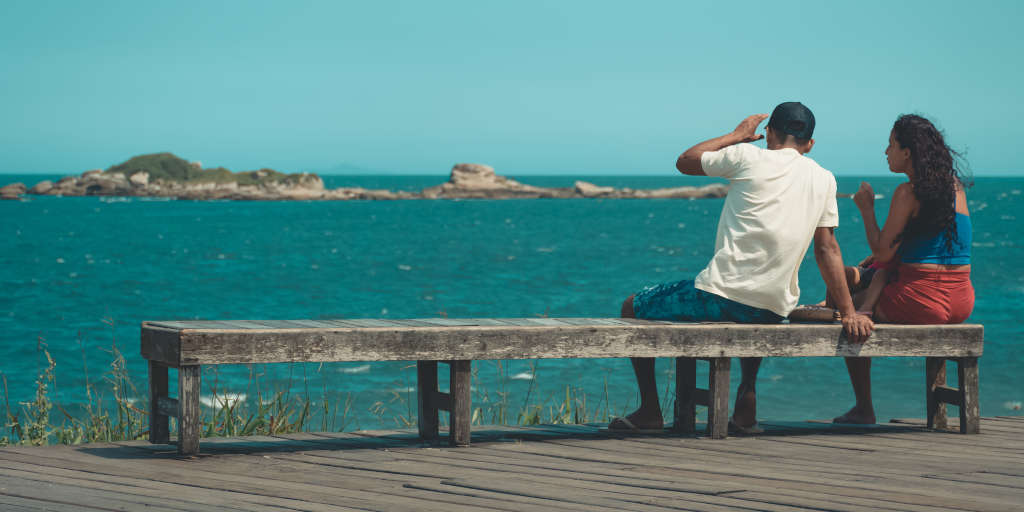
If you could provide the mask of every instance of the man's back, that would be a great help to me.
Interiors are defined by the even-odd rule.
[[[797,304],[799,295],[798,270],[811,241],[816,227],[833,227],[838,225],[835,177],[811,159],[790,148],[771,150],[759,148],[751,144],[737,144],[718,151],[704,153],[700,162],[707,175],[728,178],[731,184],[719,222],[714,256],[709,264],[696,278],[695,287],[750,306],[766,309],[785,317]]]

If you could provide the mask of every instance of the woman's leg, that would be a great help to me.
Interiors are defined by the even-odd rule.
[[[885,268],[876,270],[867,289],[855,298],[855,306],[857,310],[862,312],[867,311],[873,312],[880,299],[882,292],[888,281],[889,273]]]
[[[845,266],[844,269],[848,288],[851,294],[855,291],[860,283],[861,276],[860,269],[855,266]],[[826,299],[816,305],[835,308],[832,291],[826,288]]]
[[[847,357],[845,361],[855,396],[855,405],[844,414],[833,419],[834,423],[874,424],[876,420],[871,393],[871,358]],[[887,282],[888,274],[885,269],[879,269],[872,278],[870,285],[858,298],[859,302],[856,306],[859,311],[873,311],[873,317],[876,322],[883,322],[887,321],[878,304],[879,300]]]
[[[833,419],[835,423],[871,424],[876,423],[871,394],[871,378],[870,374],[871,364],[871,358],[855,357],[846,357],[845,361],[855,396],[856,403],[849,411],[842,415]]]

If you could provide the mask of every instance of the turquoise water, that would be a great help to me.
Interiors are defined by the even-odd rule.
[[[622,299],[645,285],[694,276],[710,258],[721,200],[555,200],[339,202],[206,202],[34,197],[28,202],[0,201],[0,365],[11,403],[30,400],[43,359],[36,347],[44,343],[58,363],[57,400],[68,408],[83,400],[85,373],[95,382],[109,366],[114,342],[126,354],[129,369],[139,386],[145,386],[145,365],[138,353],[139,322],[160,319],[410,318],[415,317],[617,316]],[[1024,280],[1015,265],[1024,260],[1016,220],[1024,217],[1024,178],[980,178],[968,194],[975,226],[973,276],[978,298],[971,321],[986,324],[986,350],[981,362],[981,407],[984,415],[1018,414],[1024,391],[1018,365],[1024,358],[1019,306]],[[341,363],[320,365],[269,365],[256,368],[228,367],[204,374],[204,394],[214,385],[254,398],[256,384],[264,391],[282,389],[353,398],[349,428],[393,426],[392,416],[410,412],[399,397],[408,397],[416,375],[408,363]],[[830,418],[852,405],[852,395],[841,359],[767,359],[761,372],[759,414],[766,419]],[[635,386],[627,360],[544,360],[536,363],[532,402],[564,399],[566,385],[578,387],[593,403],[604,396],[606,382],[611,402],[619,411],[636,403]],[[924,416],[922,359],[887,359],[876,362],[874,384],[879,418]],[[415,190],[445,181],[443,176],[327,176],[326,185]],[[839,238],[847,262],[859,261],[867,252],[858,212],[849,199],[841,199]],[[701,184],[705,181],[670,175],[663,177],[584,177],[595,184],[642,188]],[[513,408],[520,406],[532,379],[530,362],[511,361],[503,365]],[[810,253],[801,270],[802,302],[817,302],[824,289]],[[478,390],[499,391],[495,362],[477,362]],[[872,177],[882,217],[898,178]],[[523,177],[520,181],[541,186],[571,186],[576,177]],[[20,180],[31,186],[45,176],[0,176],[0,185]],[[840,192],[855,192],[859,178],[840,178]],[[392,411],[381,419],[369,409],[382,406]],[[658,367],[668,382],[669,362]]]

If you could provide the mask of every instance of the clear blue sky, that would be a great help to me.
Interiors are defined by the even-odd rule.
[[[883,151],[891,125],[898,113],[918,112],[938,121],[954,148],[966,149],[975,175],[1022,174],[1024,39],[1024,2],[678,2],[428,2],[424,1],[212,2],[101,2],[4,1],[0,17],[0,173],[68,173],[106,167],[141,153],[169,151],[204,164],[240,170],[268,167],[290,172],[361,168],[368,172],[446,174],[453,162],[486,162],[505,174],[671,174],[676,156],[693,143],[730,131],[747,113],[768,112],[778,101],[801,100],[817,114],[816,146],[811,156],[840,176],[886,172]]]

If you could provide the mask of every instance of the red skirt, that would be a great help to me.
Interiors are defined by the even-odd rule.
[[[970,270],[922,269],[901,264],[898,269],[896,279],[885,286],[877,306],[888,322],[906,324],[955,324],[964,322],[973,310],[975,295],[970,279]]]

